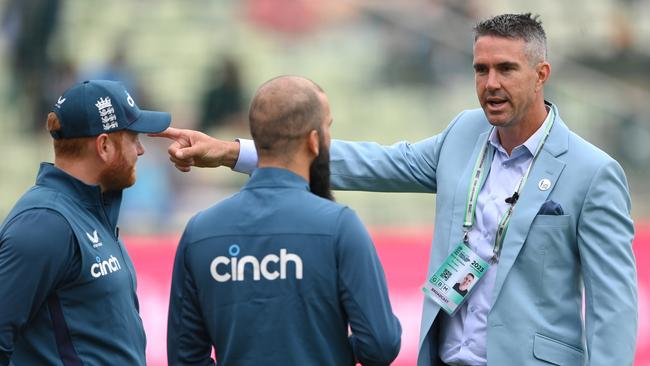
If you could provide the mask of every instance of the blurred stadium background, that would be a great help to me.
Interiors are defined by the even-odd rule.
[[[298,74],[315,80],[328,92],[335,122],[332,133],[335,138],[376,141],[388,144],[400,140],[416,141],[439,132],[460,110],[477,107],[471,64],[472,41],[471,27],[478,19],[505,12],[530,12],[540,14],[546,28],[553,71],[546,98],[557,103],[564,119],[573,130],[617,158],[627,171],[637,232],[635,243],[639,272],[640,325],[635,365],[650,365],[649,270],[645,269],[650,261],[650,190],[646,189],[650,173],[650,71],[650,0],[543,1],[413,0],[388,1],[236,0],[0,0],[0,218],[4,218],[19,196],[32,184],[40,161],[52,161],[50,137],[44,132],[45,115],[62,91],[75,82],[92,78],[110,78],[124,81],[141,108],[154,108],[172,112],[174,127],[198,128],[224,139],[249,136],[245,119],[248,102],[258,85],[279,74]],[[138,184],[126,192],[120,227],[138,269],[139,291],[148,338],[148,360],[152,366],[165,365],[165,327],[171,263],[179,235],[190,215],[237,191],[248,177],[225,170],[199,170],[184,175],[173,169],[166,158],[167,141],[143,138],[147,152],[138,163]],[[434,213],[435,195],[337,192],[337,200],[354,208],[371,229],[387,272],[394,307],[404,326],[402,351],[395,365],[413,365],[416,354],[421,297],[419,285],[424,281]]]

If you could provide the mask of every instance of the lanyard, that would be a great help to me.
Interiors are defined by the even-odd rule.
[[[549,135],[554,122],[554,114],[553,109],[550,109],[548,119],[550,119],[546,125],[543,136],[525,173],[520,180],[512,197],[506,201],[509,205],[508,209],[500,220],[496,233],[493,251],[493,255],[489,262],[494,263],[498,262],[500,253],[514,208],[521,191],[524,186],[532,168]],[[486,176],[485,172],[487,168],[486,161],[490,151],[489,137],[493,132],[494,126],[490,131],[475,165],[472,173],[465,212],[463,225],[464,229],[464,236],[463,241],[467,246],[469,243],[469,234],[474,222],[476,206],[480,189]]]

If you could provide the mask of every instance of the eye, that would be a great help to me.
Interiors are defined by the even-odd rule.
[[[518,69],[518,67],[516,64],[508,63],[504,63],[504,64],[498,66],[499,71],[503,73],[509,73]]]
[[[475,73],[481,75],[487,73],[487,67],[486,67],[483,65],[475,65],[474,68]]]

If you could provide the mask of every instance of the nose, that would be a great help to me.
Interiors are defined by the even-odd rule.
[[[145,151],[144,147],[140,141],[139,138],[137,141],[136,148],[138,156],[139,156],[143,155]]]
[[[495,90],[500,89],[500,84],[497,73],[495,70],[489,70],[486,84],[486,88],[489,90]]]

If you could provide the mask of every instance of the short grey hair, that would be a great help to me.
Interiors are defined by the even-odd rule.
[[[523,39],[526,43],[526,52],[532,65],[547,60],[547,50],[546,35],[538,15],[533,16],[530,12],[522,14],[503,14],[478,22],[474,28],[474,41],[483,36],[491,36],[515,39]]]

